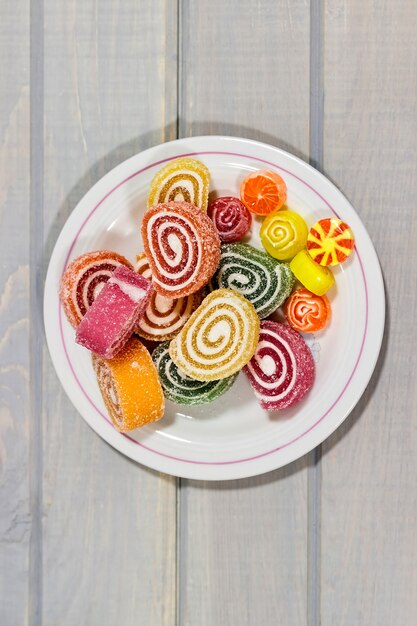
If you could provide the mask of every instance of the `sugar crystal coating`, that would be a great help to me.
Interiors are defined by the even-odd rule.
[[[117,356],[110,360],[104,359],[94,354],[92,356],[93,367],[97,377],[97,381],[107,410],[115,428],[123,433],[159,420],[164,415],[164,398],[157,371],[150,355],[139,339],[132,337],[122,350]]]
[[[221,240],[223,243],[239,241],[249,232],[252,222],[252,218],[251,214],[244,204],[236,197],[227,196],[218,198],[209,204],[208,213],[214,224]]]
[[[191,204],[206,212],[207,206],[210,177],[209,171],[203,163],[195,159],[189,158],[178,158],[168,163],[161,169],[157,173],[152,180],[148,200],[148,207],[158,204],[174,201],[183,201]]]
[[[313,385],[315,374],[314,360],[310,351],[300,334],[287,325],[268,320],[262,320],[258,345],[254,355],[244,370],[259,402],[264,409],[272,411],[287,408],[300,401]]]
[[[165,397],[173,402],[183,405],[198,405],[208,403],[225,393],[234,383],[238,374],[219,380],[207,381],[199,381],[192,378],[181,372],[175,364],[169,354],[169,342],[164,342],[155,349],[152,354],[152,358],[157,368]]]
[[[168,340],[174,337],[184,325],[192,313],[201,302],[203,296],[201,291],[176,299],[166,297],[153,291],[148,305],[144,314],[140,319],[135,330],[140,336],[151,341],[163,341]],[[137,255],[137,261],[135,267],[136,271],[149,280],[152,280],[152,274],[149,263],[145,254]]]
[[[206,284],[217,268],[220,257],[220,240],[212,222],[208,216],[194,206],[185,202],[168,202],[170,203],[156,205],[147,210],[142,220],[141,231],[146,255],[151,269],[154,288],[160,294],[174,299],[186,296],[196,292]]]
[[[236,373],[249,361],[255,351],[258,339],[260,322],[255,310],[251,303],[239,294],[229,289],[221,289],[211,292],[192,315],[178,335],[170,343],[169,352],[172,359],[179,369],[192,378],[202,381],[209,381],[223,379]]]
[[[252,303],[261,320],[266,317],[279,307],[290,294],[294,282],[294,278],[288,264],[279,262],[265,253],[245,244],[234,243],[221,245],[221,257],[219,266],[210,283],[211,289],[229,288],[239,293]]]
[[[122,265],[133,270],[131,263],[123,256],[115,252],[107,250],[101,250],[84,254],[69,263],[62,276],[60,286],[60,299],[67,318],[71,325],[76,328],[99,293],[104,285],[110,278],[116,268]]]
[[[111,277],[93,303],[77,328],[76,333],[76,342],[102,357],[108,359],[114,357],[123,347],[131,336],[138,321],[145,311],[152,293],[152,284],[147,279],[126,267],[120,266],[113,273]]]

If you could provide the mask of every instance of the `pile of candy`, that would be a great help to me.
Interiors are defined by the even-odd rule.
[[[141,225],[144,253],[137,256],[135,267],[122,255],[109,251],[91,252],[78,257],[68,265],[61,279],[60,297],[67,318],[76,331],[76,342],[92,352],[93,366],[105,404],[115,427],[125,432],[160,419],[164,413],[164,398],[179,404],[190,405],[210,402],[226,392],[234,383],[240,370],[244,371],[262,407],[271,411],[284,409],[300,401],[313,385],[315,372],[312,355],[301,334],[322,331],[331,319],[331,305],[325,294],[334,285],[334,277],[329,267],[344,262],[353,251],[354,237],[349,225],[333,217],[320,220],[309,229],[302,217],[286,207],[287,191],[285,182],[276,172],[263,170],[252,173],[241,182],[240,198],[230,196],[218,198],[208,205],[210,175],[206,166],[194,159],[180,158],[160,169],[152,181],[146,210]],[[252,228],[252,214],[264,217],[260,230],[264,252],[242,242]],[[282,306],[287,323],[266,319]],[[151,351],[139,340],[138,335],[153,344]]]

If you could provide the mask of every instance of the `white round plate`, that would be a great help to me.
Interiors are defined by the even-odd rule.
[[[240,138],[210,136],[181,139],[149,149],[127,160],[106,175],[86,194],[73,211],[61,232],[51,258],[46,280],[44,300],[44,317],[47,340],[53,363],[66,393],[87,423],[105,440],[125,455],[156,470],[187,478],[211,480],[235,479],[264,473],[284,465],[309,452],[335,430],[358,402],[373,372],[379,352],[383,333],[385,305],[383,283],[379,263],[371,241],[360,219],[348,201],[332,183],[309,165],[292,155],[268,145]],[[139,234],[139,224],[144,211],[151,178],[162,165],[180,156],[193,156],[204,162],[211,172],[211,191],[219,195],[238,195],[240,182],[249,172],[269,168],[276,170],[286,181],[288,188],[288,206],[302,215],[309,226],[321,218],[334,215],[343,219],[352,227],[356,241],[356,251],[348,261],[335,269],[336,285],[331,291],[332,321],[326,330],[314,336],[305,336],[312,350],[316,363],[316,378],[313,388],[299,404],[285,411],[270,413],[260,408],[245,377],[241,372],[233,388],[211,404],[194,407],[181,406],[168,402],[164,420],[127,434],[120,434],[110,423],[92,370],[90,354],[75,343],[73,330],[65,318],[58,296],[60,278],[69,261],[86,252],[101,249],[111,249],[124,255],[133,262],[142,245]],[[250,242],[259,248],[259,220],[254,220]]]

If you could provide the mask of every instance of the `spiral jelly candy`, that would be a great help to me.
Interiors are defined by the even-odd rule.
[[[67,318],[71,325],[76,328],[97,296],[116,268],[122,265],[133,270],[131,263],[124,256],[108,250],[85,253],[73,260],[67,267],[62,276],[60,286],[60,299]]]
[[[153,290],[151,282],[128,268],[120,266],[114,272],[99,294],[96,298],[77,328],[76,333],[76,342],[102,357],[108,359],[114,357],[124,346],[132,334],[140,317],[145,311]]]
[[[222,242],[233,242],[241,240],[249,231],[251,226],[252,220],[251,214],[244,204],[238,198],[232,197],[220,197],[209,204],[208,213],[214,224]]]
[[[324,267],[315,262],[306,250],[301,250],[290,263],[290,267],[294,275],[299,282],[310,291],[317,295],[322,296],[332,287],[335,281],[332,272],[328,267]]]
[[[179,298],[194,293],[206,284],[217,268],[220,258],[220,240],[212,222],[206,214],[185,202],[172,202],[165,204],[159,204],[147,210],[142,220],[141,229],[145,252],[151,268],[153,284],[155,289],[159,294],[172,298]]]
[[[329,300],[325,295],[321,296],[316,295],[304,288],[300,288],[293,292],[286,302],[285,307],[285,315],[288,322],[293,329],[299,332],[310,333],[317,332],[325,328],[329,323],[331,316],[331,308]]]
[[[126,432],[158,420],[163,416],[165,402],[157,371],[150,355],[139,339],[132,337],[119,354],[109,361],[93,354],[93,367],[97,377],[99,388],[109,415],[116,429],[122,432]]]
[[[340,264],[346,260],[352,253],[354,246],[354,238],[353,233],[349,226],[341,220],[336,218],[327,218],[319,221],[311,228],[307,238],[307,242],[306,246],[309,253],[316,262],[323,266]]]
[[[191,158],[180,158],[170,162],[157,172],[151,183],[148,201],[148,207],[158,204],[174,201],[185,201],[205,211],[207,210],[207,206],[210,176],[209,171],[205,165],[199,161]]]
[[[175,403],[186,405],[196,405],[208,403],[225,393],[234,383],[238,374],[219,380],[215,380],[207,382],[199,381],[191,378],[179,370],[173,361],[169,354],[169,342],[164,342],[155,349],[152,354],[152,358],[157,368],[165,397]]]
[[[233,289],[250,301],[261,319],[266,317],[279,307],[290,294],[294,282],[294,278],[288,264],[278,262],[267,254],[246,244],[233,243],[222,245],[220,264],[210,284],[212,289],[223,288]]]
[[[239,294],[229,289],[219,289],[209,294],[193,314],[180,332],[170,343],[169,352],[172,359],[179,369],[192,378],[202,381],[211,381],[225,378],[231,376],[240,370],[250,359],[255,351],[258,339],[260,322],[255,310],[251,303]]]
[[[270,255],[281,261],[289,261],[301,250],[305,247],[308,233],[308,229],[306,224],[302,217],[296,212],[282,209],[266,217],[262,224],[260,231],[260,235],[263,246]]]
[[[201,302],[202,298],[201,291],[192,294],[178,299],[174,299],[163,296],[153,291],[148,305],[144,314],[140,319],[136,328],[136,332],[141,336],[151,341],[164,341],[170,339],[175,336],[189,318],[192,313]],[[135,266],[136,271],[150,281],[152,280],[152,273],[147,259],[145,254],[137,255],[137,262]]]
[[[287,408],[300,401],[309,390],[313,384],[315,376],[315,369],[312,354],[299,333],[287,325],[272,321],[262,320],[258,346],[254,355],[244,370],[257,398],[264,409],[272,411]]]

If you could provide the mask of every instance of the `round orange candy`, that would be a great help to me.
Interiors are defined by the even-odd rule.
[[[296,331],[306,333],[311,333],[319,331],[326,327],[330,321],[331,317],[331,307],[328,299],[325,295],[320,296],[316,295],[304,288],[300,288],[291,294],[286,303],[285,308],[285,316],[290,326]]]
[[[280,175],[273,171],[269,170],[260,170],[249,175],[241,182],[240,193],[241,199],[245,206],[253,213],[264,216],[280,209],[285,203],[287,196],[287,187],[285,182]]]
[[[354,247],[354,235],[348,224],[337,218],[332,217],[320,220],[311,228],[307,238],[306,247],[311,257],[322,266],[335,265],[342,263],[351,255]]]

